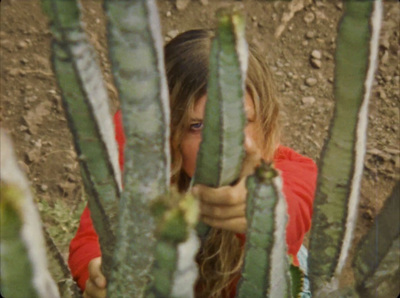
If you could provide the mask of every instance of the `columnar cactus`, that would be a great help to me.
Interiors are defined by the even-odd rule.
[[[366,135],[368,106],[377,60],[378,41],[382,10],[382,5],[380,1],[346,1],[344,14],[340,26],[337,39],[335,79],[334,91],[336,102],[334,115],[329,132],[329,137],[323,149],[318,180],[318,187],[314,207],[310,245],[310,256],[309,265],[311,286],[313,291],[318,295],[328,295],[329,291],[337,289],[337,278],[340,274],[346,260],[351,242],[356,219],[360,187],[366,144]]]
[[[18,298],[31,297],[55,298],[59,296],[57,287],[48,270],[45,246],[39,214],[34,205],[33,198],[29,188],[28,180],[18,166],[16,158],[14,154],[10,139],[3,130],[0,130],[0,181],[1,192],[0,190],[1,234],[0,250],[1,264],[1,277],[0,281],[1,293],[5,297],[14,297]]]

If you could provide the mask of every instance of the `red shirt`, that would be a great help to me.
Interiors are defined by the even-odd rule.
[[[289,219],[286,231],[286,239],[288,247],[288,254],[293,256],[294,264],[298,266],[297,253],[303,241],[304,235],[310,228],[311,223],[313,199],[316,185],[317,169],[315,164],[312,160],[297,153],[291,149],[280,145],[274,156],[274,164],[276,168],[280,170],[283,181],[283,191],[286,198],[288,209]],[[94,258],[101,256],[101,253],[97,235],[94,229],[89,210],[86,206],[81,217],[79,227],[75,236],[70,243],[69,258],[68,262],[72,275],[82,290],[85,290],[85,284],[89,276],[88,267],[89,262]],[[125,142],[125,136],[123,130],[121,115],[119,110],[114,117],[114,121],[117,141],[119,146],[119,161],[121,169],[123,168],[123,150]],[[244,239],[244,235],[237,235],[241,238]]]

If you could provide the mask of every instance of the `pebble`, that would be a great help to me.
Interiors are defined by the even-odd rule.
[[[172,15],[171,11],[167,11],[166,13],[166,17],[170,17]]]
[[[301,99],[303,104],[313,104],[315,102],[315,98],[311,96],[307,96],[309,97],[304,97]]]
[[[210,4],[209,3],[208,0],[200,0],[200,3],[205,6],[206,5]]]
[[[24,49],[28,47],[28,43],[25,41],[19,41],[17,44],[17,48],[20,49]]]
[[[307,39],[311,39],[315,37],[315,32],[313,31],[308,31],[305,36]]]
[[[313,50],[311,54],[311,57],[315,59],[321,59],[322,57],[322,55],[320,51],[318,50]]]
[[[303,19],[307,24],[308,24],[314,21],[315,19],[315,15],[313,14],[315,13],[310,12],[306,13]]]
[[[45,184],[41,184],[40,186],[40,190],[44,192],[46,192],[48,190],[48,186]]]
[[[22,65],[26,65],[28,63],[28,59],[24,58],[23,57],[20,61],[20,62]]]
[[[179,11],[183,11],[188,5],[190,1],[191,0],[176,0],[176,7]]]
[[[309,77],[311,78],[307,78],[305,81],[305,84],[310,87],[315,86],[317,83],[317,79],[315,78]]]
[[[311,59],[311,61],[310,61],[312,66],[315,68],[320,69],[322,65],[321,60],[315,59]]]
[[[167,33],[167,37],[168,37],[172,39],[178,35],[179,34],[179,30],[173,29],[175,30],[171,30]]]

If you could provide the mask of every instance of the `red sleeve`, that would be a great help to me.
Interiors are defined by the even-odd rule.
[[[86,206],[82,214],[79,227],[75,236],[70,243],[68,263],[73,277],[77,282],[79,287],[84,291],[86,282],[89,276],[88,267],[89,262],[94,258],[101,256],[100,246],[98,241],[98,237],[94,228],[90,215],[90,211],[87,206]],[[125,141],[125,136],[123,131],[121,110],[114,115],[114,121],[116,137],[119,149],[119,163],[122,170],[123,165],[123,153]]]
[[[311,224],[314,194],[316,186],[317,168],[314,162],[309,158],[303,156],[291,149],[286,147],[280,146],[275,154],[274,161],[275,167],[280,170],[283,181],[283,191],[286,199],[289,217],[286,233],[286,237],[288,248],[288,253],[293,256],[294,264],[298,266],[297,254],[303,241],[305,233],[309,231]]]

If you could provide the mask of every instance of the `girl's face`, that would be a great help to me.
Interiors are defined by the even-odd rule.
[[[180,147],[183,160],[183,164],[182,166],[184,171],[189,177],[193,177],[195,171],[197,154],[198,152],[202,137],[201,137],[203,126],[204,112],[207,98],[206,94],[196,101],[192,111],[189,111],[189,128],[184,132],[181,145]],[[247,124],[245,130],[245,146],[247,151],[250,146],[256,146],[262,153],[262,147],[263,139],[261,126],[257,119],[253,100],[247,92],[245,98],[245,109],[247,120]]]

